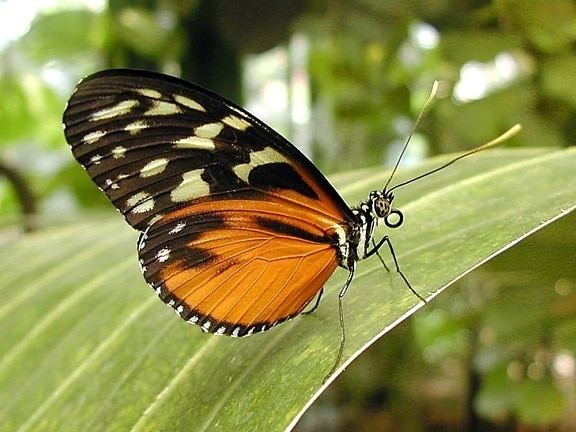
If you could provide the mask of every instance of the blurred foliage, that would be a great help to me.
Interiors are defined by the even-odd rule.
[[[242,57],[286,44],[296,32],[308,41],[308,67],[313,93],[313,156],[325,172],[385,163],[397,144],[405,139],[434,79],[442,82],[438,100],[420,127],[413,146],[423,139],[429,154],[463,150],[488,140],[520,121],[524,130],[514,143],[524,146],[571,146],[576,132],[576,5],[571,0],[523,0],[404,2],[396,0],[321,0],[292,2],[215,0],[110,0],[107,8],[99,12],[77,6],[38,13],[27,34],[0,47],[0,223],[3,227],[0,238],[16,234],[19,227],[41,226],[83,210],[110,206],[71,158],[61,132],[61,113],[75,82],[85,74],[107,67],[139,67],[179,74],[238,101],[241,96]],[[522,425],[537,427],[546,425],[567,431],[576,425],[565,406],[575,397],[573,368],[569,379],[558,373],[574,364],[576,322],[574,232],[573,215],[509,251],[463,281],[459,290],[453,290],[369,352],[316,407],[330,403],[330,418],[357,418],[349,429],[412,430],[469,426],[471,430],[512,430]],[[453,96],[469,65],[484,67],[492,78],[504,60],[513,61],[517,71],[514,78],[492,87],[479,100],[459,101]],[[438,36],[438,43],[423,47],[418,31],[425,29]],[[478,76],[478,88],[487,84]]]

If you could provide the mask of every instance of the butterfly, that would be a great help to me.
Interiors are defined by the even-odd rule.
[[[392,229],[403,223],[403,214],[393,207],[394,189],[407,183],[372,191],[358,206],[351,208],[314,164],[292,144],[268,126],[235,104],[205,89],[174,77],[147,71],[119,69],[101,71],[85,78],[77,85],[66,107],[63,118],[65,136],[75,158],[133,228],[140,232],[137,247],[141,270],[149,286],[183,319],[207,332],[238,337],[265,331],[301,313],[316,298],[313,310],[317,307],[325,284],[338,266],[347,269],[348,277],[340,292],[340,300],[352,282],[358,261],[376,255],[385,244],[390,250],[396,269],[411,290],[422,300],[400,269],[388,235],[375,242],[374,231],[379,220]]]

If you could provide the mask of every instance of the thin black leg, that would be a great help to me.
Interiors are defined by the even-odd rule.
[[[414,289],[410,283],[407,278],[401,270],[393,247],[391,242],[388,236],[385,236],[379,244],[382,245],[386,243],[388,247],[394,262],[396,270],[400,275],[408,287],[416,297],[418,297],[422,302],[427,303],[425,299]]]
[[[302,312],[302,315],[307,315],[315,311],[318,307],[321,299],[324,292],[324,287],[322,287],[319,292],[314,305],[310,310]]]

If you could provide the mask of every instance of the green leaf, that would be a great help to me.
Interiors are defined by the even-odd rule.
[[[333,365],[340,340],[336,295],[348,274],[338,269],[328,283],[322,303],[312,315],[298,317],[270,331],[239,340],[205,334],[174,316],[150,291],[139,274],[135,248],[136,235],[117,216],[113,219],[97,219],[39,232],[2,247],[0,262],[0,291],[3,303],[0,313],[0,327],[4,330],[0,343],[0,430],[40,431],[67,430],[201,431],[228,430],[274,431],[287,429],[324,389],[323,378]],[[405,225],[390,233],[401,267],[419,293],[430,298],[439,294],[451,283],[500,252],[573,209],[576,202],[576,149],[557,151],[536,149],[491,151],[475,155],[431,177],[397,190],[397,206],[404,211]],[[377,258],[360,263],[356,277],[344,300],[346,343],[341,369],[407,316],[423,307],[394,271],[387,273]],[[363,199],[370,189],[382,187],[389,174],[378,168],[334,177],[334,181],[350,203]],[[450,158],[441,157],[400,173],[393,183],[411,177]]]

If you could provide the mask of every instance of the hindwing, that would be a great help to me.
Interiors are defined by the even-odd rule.
[[[265,201],[239,200],[204,203],[185,209],[152,225],[141,237],[139,243],[140,264],[147,280],[163,300],[175,308],[176,312],[189,322],[200,325],[206,331],[242,336],[257,331],[263,331],[301,312],[323,286],[338,265],[337,254],[332,244],[334,238],[327,237],[323,223],[307,210],[295,209],[289,220],[285,217],[283,204]]]

